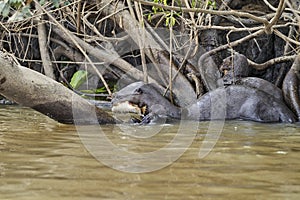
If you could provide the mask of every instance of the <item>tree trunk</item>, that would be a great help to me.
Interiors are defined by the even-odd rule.
[[[0,94],[13,101],[21,105],[33,108],[39,112],[44,114],[57,121],[62,123],[73,124],[73,123],[80,124],[98,124],[115,123],[115,119],[107,113],[99,108],[93,105],[61,84],[48,77],[45,76],[37,72],[21,66],[14,64],[9,57],[0,52]]]

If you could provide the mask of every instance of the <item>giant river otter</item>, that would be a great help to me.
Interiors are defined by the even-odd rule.
[[[112,101],[113,107],[113,112],[125,111],[129,112],[124,104],[130,105],[130,111],[138,113],[143,116],[141,123],[146,123],[156,116],[178,119],[199,120],[237,119],[242,119],[260,122],[295,122],[296,118],[294,114],[289,109],[280,99],[256,88],[250,87],[246,85],[232,85],[225,88],[218,88],[202,96],[193,104],[185,108],[180,108],[173,105],[157,91],[153,85],[140,82],[135,82],[122,89],[116,93]]]

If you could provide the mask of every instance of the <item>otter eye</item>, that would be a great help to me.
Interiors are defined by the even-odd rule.
[[[134,93],[135,94],[142,94],[143,93],[142,89],[139,88],[135,90]]]

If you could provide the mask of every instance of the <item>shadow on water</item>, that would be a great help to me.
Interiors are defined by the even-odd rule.
[[[85,147],[79,137],[75,125],[62,125],[30,109],[16,106],[1,106],[0,111],[0,199],[141,199],[296,199],[300,198],[300,161],[299,157],[300,145],[300,126],[296,124],[263,124],[241,121],[230,121],[226,122],[222,133],[217,143],[210,153],[201,160],[198,155],[200,147],[205,137],[209,122],[200,122],[198,130],[186,130],[186,134],[196,133],[193,142],[180,158],[170,165],[159,170],[147,173],[126,173],[118,171],[104,165],[92,156]],[[139,153],[146,152],[151,152],[164,147],[177,134],[178,124],[166,124],[138,127],[124,125],[118,126],[106,125],[101,127],[110,141],[118,147],[127,151]],[[150,136],[144,135],[149,129],[160,133]],[[118,161],[118,155],[112,153],[110,159]],[[89,126],[87,130],[92,131],[98,127]],[[125,163],[116,162],[117,166]],[[140,131],[140,137],[137,136]]]

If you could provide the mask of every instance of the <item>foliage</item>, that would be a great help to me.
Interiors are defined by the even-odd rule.
[[[75,73],[74,73],[73,77],[71,79],[70,86],[71,84],[72,88],[77,89],[86,81],[88,76],[88,72],[84,70],[79,70]]]
[[[18,9],[20,8],[22,4],[22,0],[5,0],[0,2],[0,13],[3,17],[7,17],[9,15],[10,11],[10,9]]]
[[[28,0],[27,1],[21,0],[4,0],[0,2],[0,16],[5,17],[3,18],[9,17],[8,20],[9,21],[19,21],[25,19],[30,16],[31,16],[31,12],[30,10],[32,1]],[[64,6],[65,5],[69,4],[69,1],[55,0],[46,1],[44,0],[39,0],[39,2],[42,6],[43,5],[46,3],[53,3],[51,4],[55,7],[53,8],[58,8],[63,1]]]
[[[68,1],[54,0],[49,1],[53,3],[51,4],[53,4],[55,8],[58,8],[60,4],[60,2],[68,2]],[[41,5],[43,5],[48,1],[42,0],[39,1]]]
[[[202,4],[207,4],[207,6],[213,8],[213,9],[217,9],[217,4],[215,0],[209,0],[206,2],[203,1],[205,0],[191,0],[191,8],[203,7],[202,6],[204,5]]]
[[[217,5],[215,0],[209,0],[208,2],[208,6],[212,8],[213,9],[217,9]]]
[[[86,90],[82,90],[80,91],[88,94],[93,94],[106,93],[107,91],[105,87],[103,85],[103,87],[95,89]]]
[[[150,22],[154,14],[163,14],[165,19],[165,26],[174,26],[176,23],[176,18],[174,17],[181,17],[181,12],[172,11],[174,12],[172,14],[171,11],[166,10],[160,7],[153,6],[152,8],[152,12],[148,14],[148,19]],[[216,1],[214,0],[211,0],[207,1],[207,6],[211,9],[216,9],[217,7]],[[191,7],[194,8],[195,8],[200,5],[203,4],[203,1],[199,0],[192,0],[191,3]],[[164,5],[168,5],[168,1],[166,0],[153,0],[154,3],[162,4]],[[179,4],[181,4],[180,2]]]
[[[87,71],[83,70],[78,70],[78,71],[74,73],[71,79],[70,86],[71,84],[72,88],[76,90],[77,89],[85,82],[87,81],[89,76]],[[82,92],[88,94],[93,94],[106,93],[107,91],[105,87],[103,86],[104,87],[94,89],[84,90],[79,90]]]
[[[178,12],[173,12],[173,14],[172,15],[170,11],[167,11],[160,7],[153,6],[152,9],[153,12],[148,14],[148,20],[151,21],[152,16],[156,14],[163,14],[165,19],[165,26],[174,26],[176,22],[176,18],[173,16],[180,16],[180,13]],[[164,5],[167,5],[167,0],[153,0],[154,3],[160,3]]]

